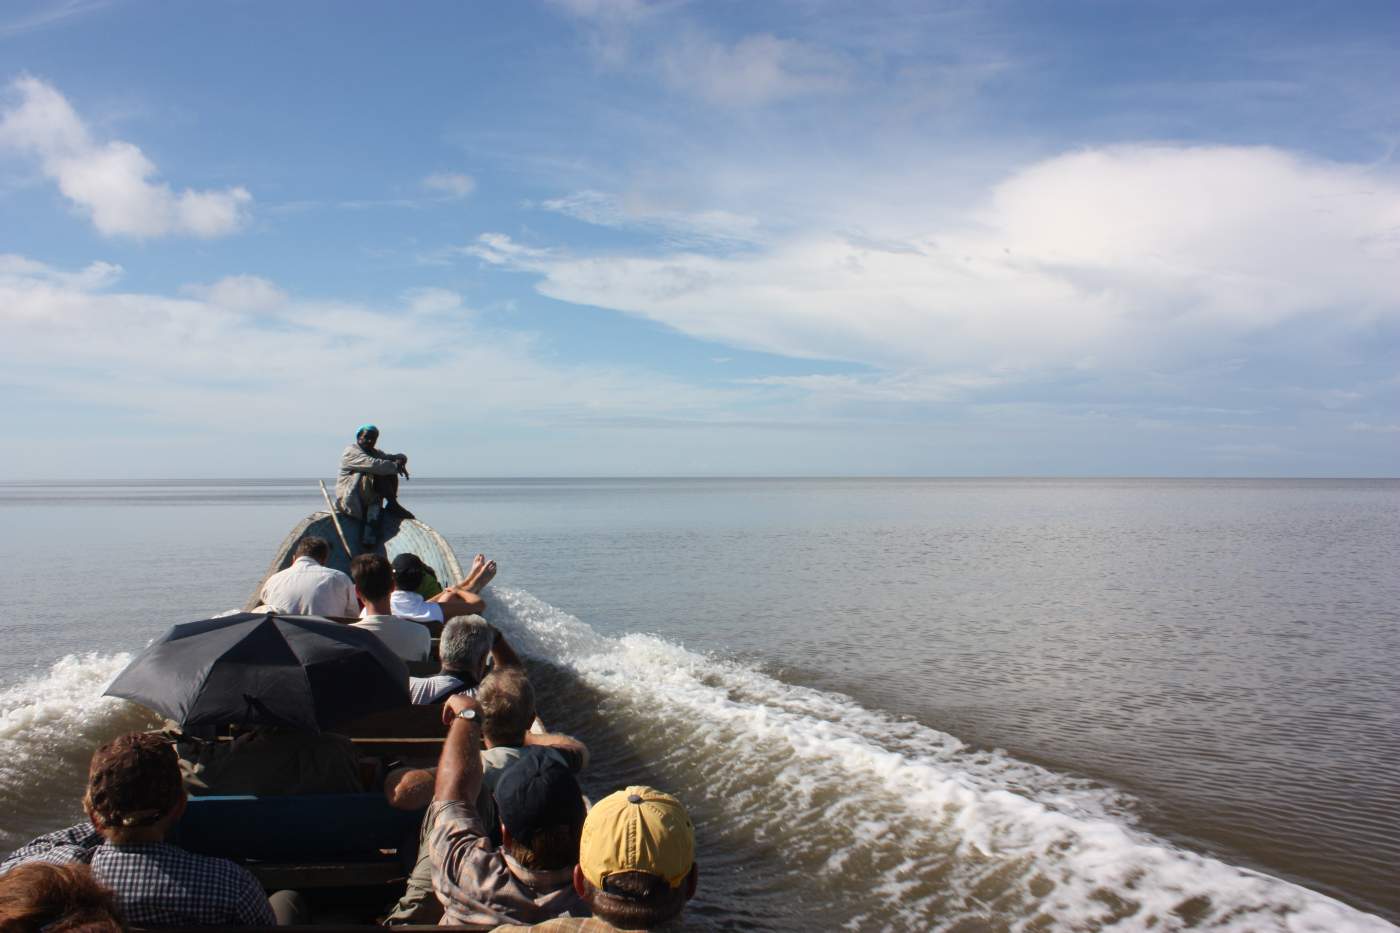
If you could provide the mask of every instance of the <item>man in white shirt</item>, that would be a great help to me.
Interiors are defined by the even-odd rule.
[[[263,604],[276,612],[293,615],[315,615],[343,618],[353,618],[359,615],[360,609],[353,583],[345,573],[324,566],[330,555],[330,546],[324,538],[309,535],[298,543],[291,566],[269,577],[259,594]]]
[[[445,589],[426,600],[418,591],[423,582],[425,565],[415,554],[401,553],[393,560],[394,588],[390,601],[391,611],[395,616],[420,622],[433,626],[439,626],[447,619],[465,615],[481,615],[486,603],[478,593],[495,576],[496,566],[495,561],[486,561],[483,555],[477,555],[467,579]]]
[[[423,661],[431,659],[431,634],[426,626],[418,622],[396,617],[391,612],[390,599],[394,578],[389,562],[379,554],[364,554],[356,557],[351,564],[351,573],[356,593],[365,605],[364,615],[354,626],[372,631],[401,658],[407,661]]]

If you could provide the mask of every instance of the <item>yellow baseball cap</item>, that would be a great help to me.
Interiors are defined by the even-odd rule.
[[[593,806],[585,820],[580,841],[579,867],[590,883],[601,890],[608,875],[619,872],[640,871],[664,878],[673,889],[687,877],[694,863],[694,827],[682,804],[674,797],[646,786],[630,786],[608,796]]]

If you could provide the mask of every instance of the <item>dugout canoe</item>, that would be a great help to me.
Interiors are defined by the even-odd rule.
[[[261,602],[261,591],[268,578],[291,564],[297,546],[306,536],[318,536],[330,543],[331,555],[326,565],[349,574],[351,557],[365,551],[360,542],[360,526],[358,520],[336,515],[347,542],[355,554],[348,554],[339,539],[331,511],[318,511],[307,516],[287,535],[272,562],[243,607],[243,611],[253,611]],[[385,516],[382,527],[382,541],[372,549],[390,560],[402,553],[414,553],[429,566],[445,586],[463,580],[464,575],[452,548],[438,532],[422,521]]]

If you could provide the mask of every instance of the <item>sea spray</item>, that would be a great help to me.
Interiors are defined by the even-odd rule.
[[[108,683],[131,660],[128,654],[103,655],[92,653],[63,657],[43,673],[0,691],[0,850],[9,850],[36,834],[63,826],[81,816],[80,801],[92,752],[99,744],[124,732],[152,727],[157,722],[148,711],[127,701],[101,696]]]
[[[748,879],[759,870],[803,879],[805,918],[792,915],[791,884],[776,883],[770,905],[796,923],[918,929],[1169,929],[1329,931],[1393,930],[1391,925],[1311,890],[1172,845],[1143,830],[1135,820],[1133,799],[1120,791],[1023,762],[1001,752],[970,749],[953,736],[862,707],[849,697],[787,684],[741,664],[703,656],[649,635],[606,638],[579,620],[519,590],[495,587],[489,614],[523,653],[572,672],[597,700],[595,716],[615,724],[674,790],[693,805],[701,831],[702,861],[745,852],[746,900],[761,899],[766,886]]]

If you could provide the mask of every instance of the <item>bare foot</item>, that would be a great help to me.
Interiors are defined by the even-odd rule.
[[[493,560],[488,560],[483,566],[479,574],[469,580],[467,588],[473,593],[480,594],[481,590],[493,579],[497,571],[497,563]]]
[[[469,571],[466,577],[458,586],[469,586],[474,577],[478,576],[481,572],[486,562],[484,554],[478,553],[474,557],[469,568]]]

